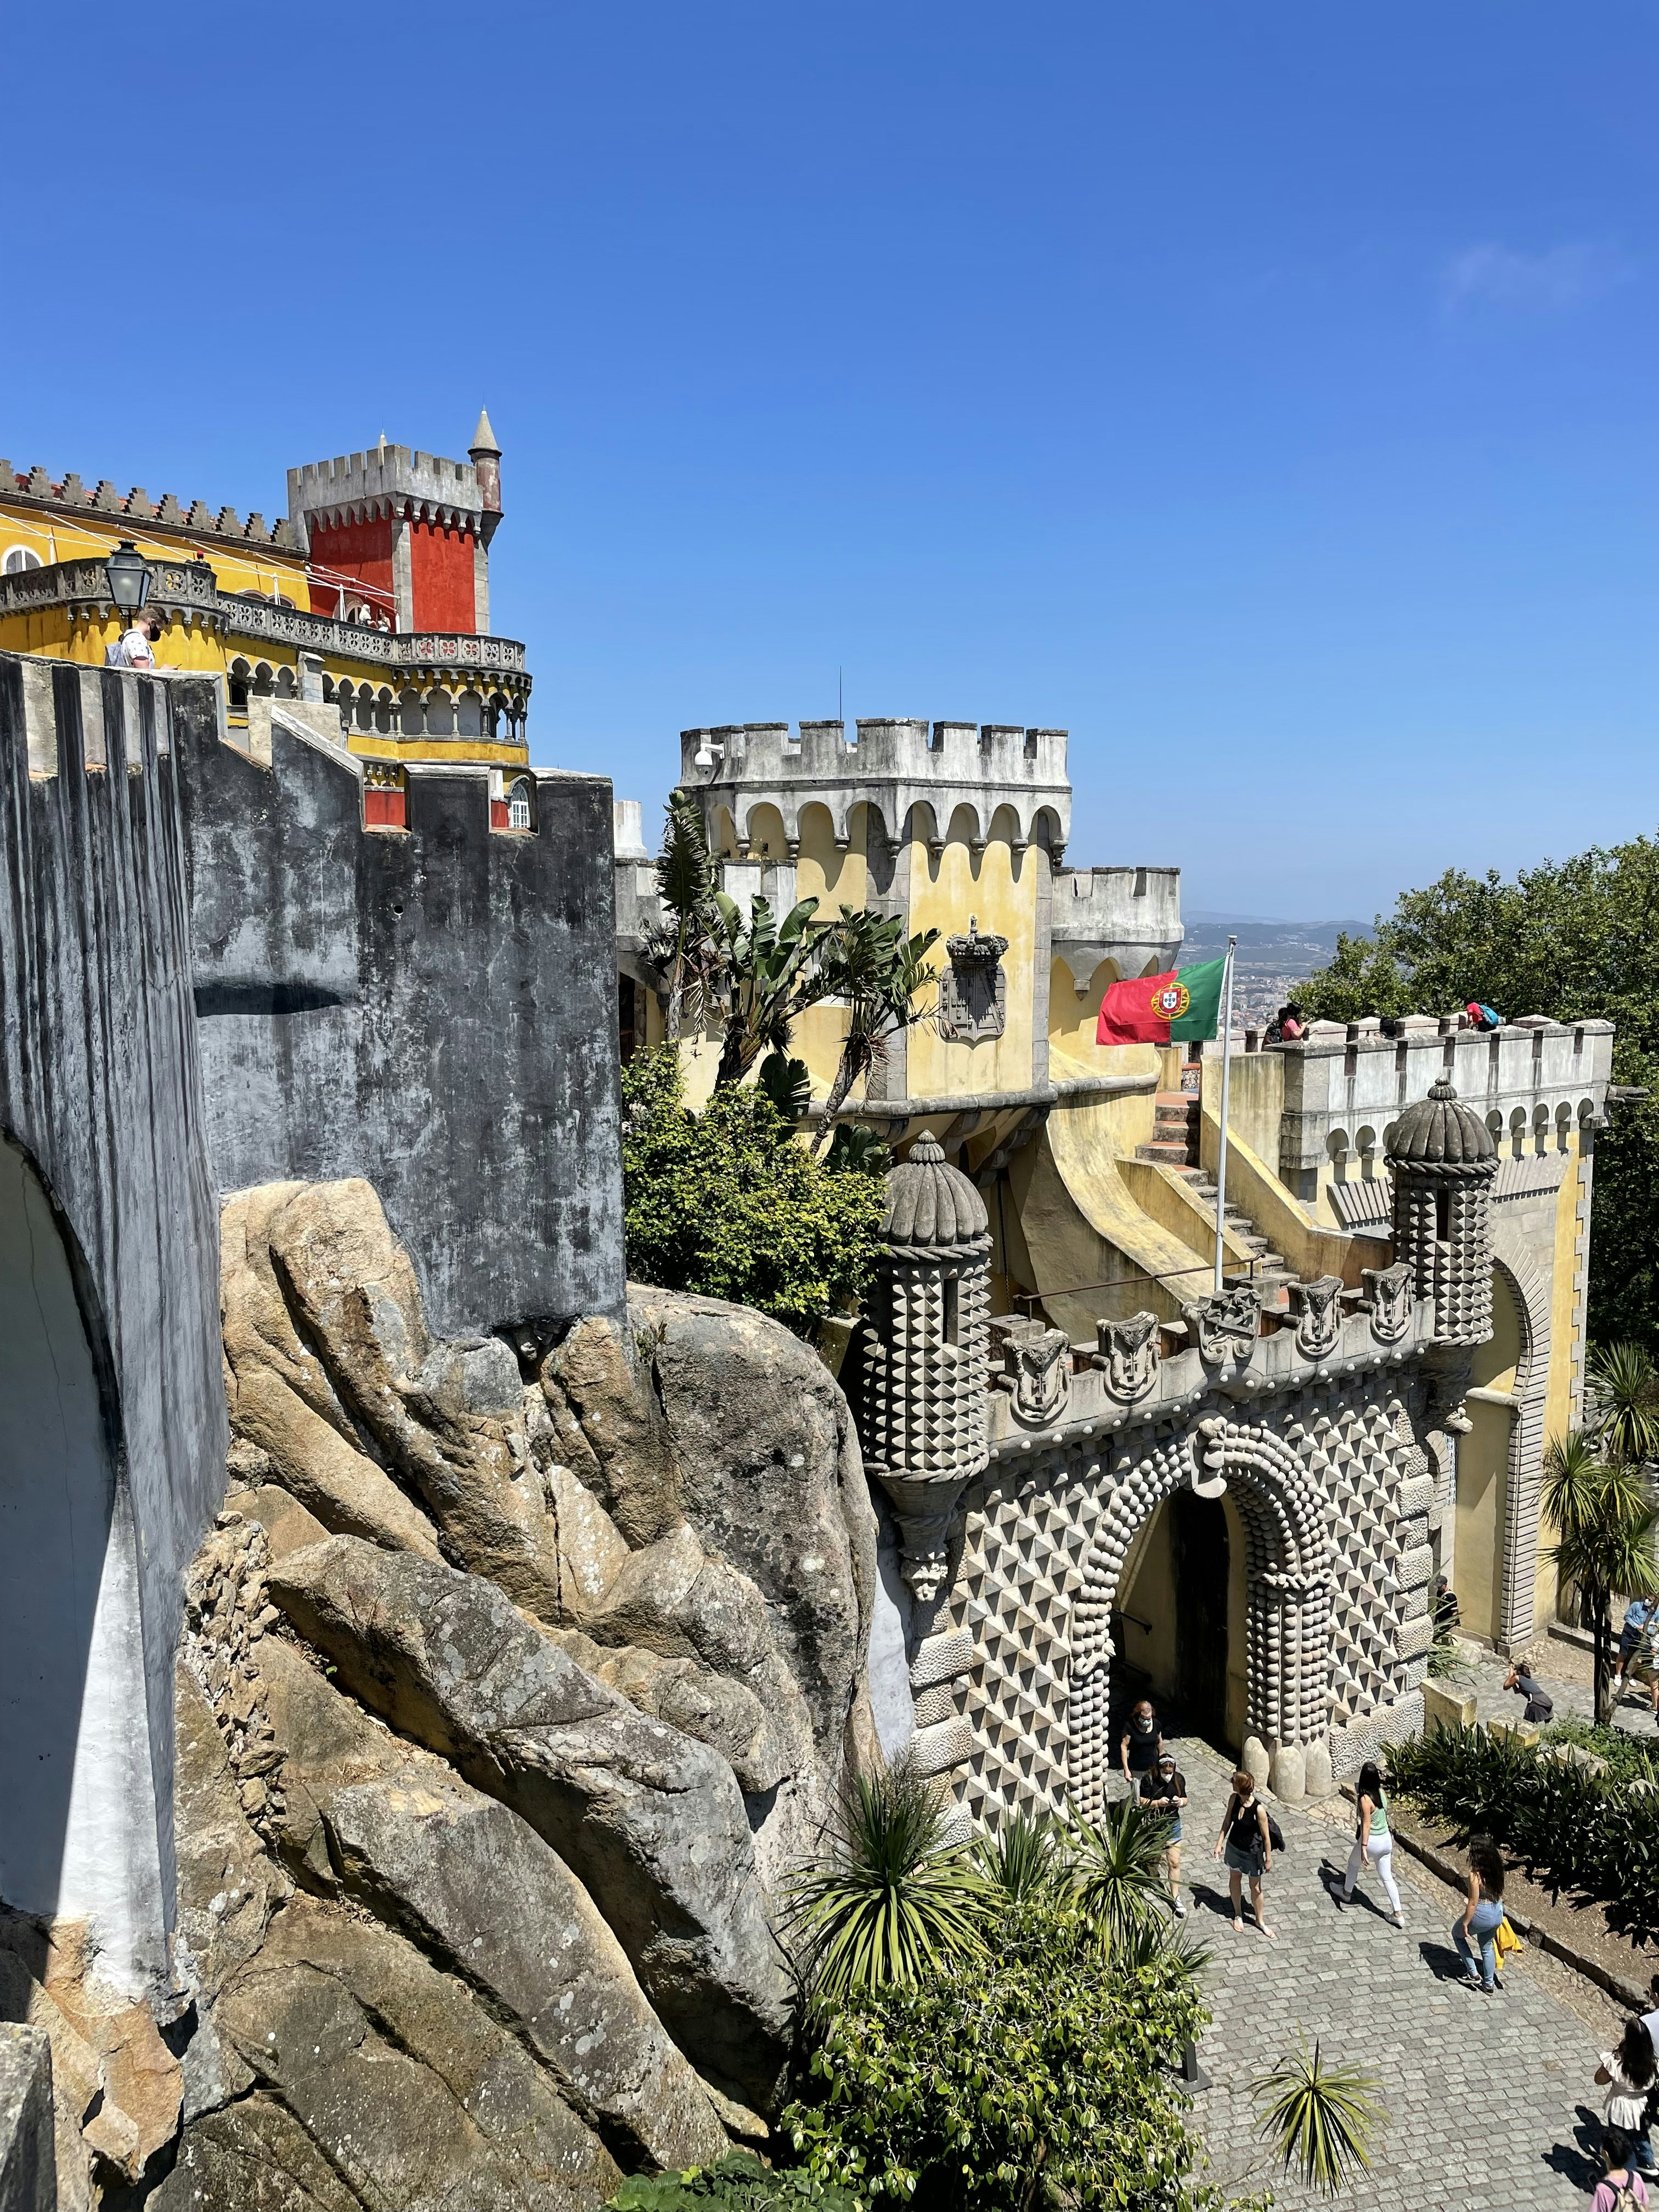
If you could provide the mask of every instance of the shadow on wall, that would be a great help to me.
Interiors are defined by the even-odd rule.
[[[162,1901],[149,1748],[132,1518],[72,1257],[48,1193],[24,1152],[0,1135],[0,1899],[26,1914],[88,1922],[108,1974],[133,1992],[165,1966]]]

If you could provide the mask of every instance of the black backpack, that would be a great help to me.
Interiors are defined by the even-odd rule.
[[[1283,1833],[1277,1820],[1269,1811],[1266,1816],[1272,1850],[1276,1853],[1281,1853],[1286,1849]]]

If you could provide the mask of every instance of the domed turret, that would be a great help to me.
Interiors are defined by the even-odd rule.
[[[933,1601],[945,1585],[951,1522],[963,1490],[987,1465],[986,1407],[990,1237],[985,1201],[969,1177],[947,1164],[937,1139],[925,1133],[887,1178],[888,1206],[876,1277],[868,1297],[856,1397],[866,1467],[892,1499],[903,1544],[903,1575],[919,1600]]]
[[[1393,1177],[1393,1216],[1395,1258],[1412,1266],[1413,1295],[1435,1298],[1436,1338],[1444,1344],[1474,1345],[1492,1334],[1490,1195],[1498,1169],[1497,1144],[1480,1115],[1459,1099],[1450,1082],[1443,1076],[1431,1087],[1427,1098],[1407,1109],[1386,1133],[1384,1148]]]

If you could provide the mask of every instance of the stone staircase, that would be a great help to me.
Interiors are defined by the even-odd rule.
[[[1153,1140],[1137,1147],[1137,1157],[1171,1168],[1187,1182],[1195,1196],[1212,1212],[1216,1194],[1215,1182],[1200,1164],[1200,1100],[1197,1095],[1177,1091],[1159,1091],[1156,1096]],[[1224,1215],[1228,1231],[1253,1259],[1252,1279],[1261,1284],[1270,1304],[1273,1302],[1279,1285],[1293,1279],[1293,1273],[1244,1212],[1229,1204]]]
[[[1152,1141],[1137,1147],[1137,1157],[1180,1170],[1199,1166],[1200,1103],[1199,1096],[1181,1091],[1158,1091],[1155,1099],[1155,1124]]]

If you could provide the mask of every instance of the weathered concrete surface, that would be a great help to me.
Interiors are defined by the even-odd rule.
[[[659,2015],[711,2075],[761,2102],[770,2099],[781,2070],[788,2018],[787,1988],[772,1942],[744,1802],[727,1765],[704,1747],[647,1717],[525,1622],[501,1594],[482,1579],[339,1536],[278,1562],[270,1571],[270,1594],[303,1638],[337,1667],[342,1684],[399,1731],[442,1755],[477,1787],[514,1808],[577,1875],[613,1929]]]
[[[0,2212],[56,2212],[57,2197],[50,2041],[44,2030],[19,2024],[0,2023]]]
[[[413,1258],[434,1330],[449,1336],[514,1321],[620,1310],[623,1297],[611,787],[600,778],[535,770],[537,829],[527,835],[490,831],[485,769],[416,765],[408,770],[407,833],[362,829],[360,766],[338,749],[274,722],[269,767],[219,742],[208,686],[177,685],[176,701],[202,1058],[214,1169],[225,1190],[292,1178],[369,1177]]]
[[[130,1499],[136,1646],[142,1650],[155,1823],[157,1907],[173,1893],[171,1811],[173,1657],[185,1569],[219,1497],[226,1432],[218,1346],[216,1218],[193,1016],[176,698],[165,681],[0,654],[0,1130],[33,1164],[57,1211],[100,1383],[109,1455]],[[155,1936],[136,1903],[122,1937],[130,1975],[155,1972]],[[191,713],[204,732],[212,726],[212,694],[204,687]],[[110,1498],[94,1557],[101,1556],[115,1508]]]

